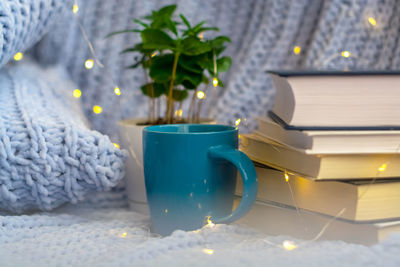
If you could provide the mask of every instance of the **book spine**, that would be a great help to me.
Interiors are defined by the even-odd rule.
[[[280,125],[286,130],[307,131],[383,131],[400,130],[400,126],[395,126],[391,125],[385,126],[359,126],[355,127],[351,126],[352,127],[346,126],[301,126],[289,125],[276,114],[272,111],[268,111],[268,116],[276,123]]]

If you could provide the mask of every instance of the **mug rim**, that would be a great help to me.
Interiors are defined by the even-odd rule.
[[[238,128],[233,126],[220,124],[193,124],[187,123],[189,124],[174,124],[156,125],[148,126],[143,129],[143,132],[163,134],[180,135],[210,135],[221,134],[234,133],[238,131]],[[180,128],[185,127],[206,128],[210,129],[215,128],[220,129],[222,130],[213,130],[194,132],[188,132],[170,131],[166,131],[162,129],[165,128],[171,128],[174,127],[178,127]]]

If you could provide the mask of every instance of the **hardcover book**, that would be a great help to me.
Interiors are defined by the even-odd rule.
[[[257,135],[253,134],[241,134],[241,144],[240,149],[254,161],[280,170],[287,171],[308,178],[318,180],[350,180],[371,179],[394,178],[400,177],[400,154],[307,154],[306,150],[286,146],[265,138],[261,138]]]
[[[338,217],[347,220],[361,222],[373,222],[393,220],[400,220],[400,180],[379,180],[373,181],[369,180],[351,181],[346,182],[342,181],[313,181],[297,175],[291,175],[285,176],[284,172],[276,170],[263,166],[257,166],[256,168],[258,179],[258,189],[257,200],[282,204],[290,206],[296,206],[299,208],[335,217],[339,215]],[[238,180],[236,192],[239,196],[243,192],[241,180]]]
[[[236,223],[254,228],[263,233],[268,235],[279,236],[289,236],[305,240],[302,242],[308,242],[308,240],[314,240],[318,237],[319,240],[341,240],[346,242],[363,244],[364,245],[372,245],[382,241],[388,236],[395,232],[400,232],[400,221],[387,222],[383,223],[372,223],[364,224],[347,222],[327,216],[304,210],[297,210],[292,206],[277,205],[272,203],[257,201],[250,212],[245,216],[236,222]],[[234,201],[237,207],[240,198]],[[325,226],[325,231],[321,231]]]
[[[398,153],[400,149],[400,131],[392,130],[385,131],[381,130],[367,131],[368,130],[338,131],[328,130],[310,131],[286,130],[269,118],[260,117],[258,120],[258,129],[255,133],[261,138],[265,138],[290,147],[304,149],[306,154],[356,154],[354,153],[367,154]]]
[[[400,130],[400,76],[399,72],[271,72],[272,79],[276,89],[276,93],[274,106],[270,114],[274,120],[282,124],[287,129],[318,130],[334,129],[353,130],[396,129]]]

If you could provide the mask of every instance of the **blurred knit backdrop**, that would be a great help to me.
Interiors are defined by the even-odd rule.
[[[75,203],[86,195],[86,201],[78,206],[66,206],[53,212],[18,216],[0,210],[0,266],[160,266],[251,266],[268,264],[274,266],[399,266],[400,235],[394,235],[383,243],[370,247],[345,243],[341,241],[303,242],[304,246],[289,252],[281,248],[281,244],[289,238],[260,235],[248,229],[233,225],[220,225],[194,232],[177,231],[170,237],[160,238],[148,233],[148,219],[127,209],[122,187],[114,188],[114,192],[91,195],[86,192],[107,190],[122,178],[122,153],[111,144],[117,142],[116,121],[122,118],[146,116],[148,100],[142,96],[139,87],[144,81],[143,71],[124,68],[132,64],[133,55],[119,55],[120,51],[138,41],[139,35],[127,34],[104,39],[109,32],[136,27],[131,20],[169,3],[178,3],[178,13],[184,13],[193,23],[205,20],[221,29],[218,34],[231,36],[232,42],[225,53],[233,58],[233,67],[222,78],[227,87],[209,90],[203,114],[213,116],[220,122],[232,124],[239,118],[247,118],[248,128],[241,124],[242,130],[254,129],[256,116],[266,114],[273,102],[274,93],[266,70],[289,69],[359,69],[400,70],[400,1],[394,0],[184,0],[177,1],[147,0],[77,0],[79,10],[76,14],[104,67],[85,68],[84,62],[92,56],[72,11],[73,0],[0,0],[0,67],[10,60],[15,53],[24,52],[24,59],[1,68],[0,75],[0,208],[15,211],[31,208],[50,209],[66,202]],[[110,135],[112,142],[102,135],[88,130],[79,108],[80,101],[93,128]],[[81,99],[71,98],[76,87],[82,91]],[[93,105],[100,105],[104,111],[98,115],[92,112]],[[113,92],[117,84],[123,93],[119,96]],[[28,54],[34,57],[34,61],[26,60]],[[26,50],[40,38],[41,42]],[[78,141],[76,132],[82,133]]]
[[[79,8],[77,15],[94,47],[98,57],[105,67],[95,66],[92,70],[85,69],[84,64],[87,59],[92,58],[88,45],[82,35],[71,10],[56,22],[55,26],[39,44],[31,50],[36,59],[42,64],[59,64],[65,67],[82,92],[81,98],[85,112],[95,129],[110,135],[116,141],[116,121],[122,118],[146,116],[148,109],[148,100],[142,96],[139,87],[144,81],[144,75],[141,69],[124,69],[133,63],[133,54],[120,55],[119,52],[139,41],[139,35],[134,33],[105,38],[110,32],[136,27],[132,20],[170,3],[178,3],[177,14],[183,13],[194,22],[205,20],[221,29],[218,34],[230,36],[232,41],[225,53],[233,58],[233,65],[229,73],[222,76],[226,87],[213,89],[208,92],[203,114],[215,117],[219,122],[231,124],[238,118],[247,119],[248,125],[244,130],[252,130],[255,126],[254,116],[265,114],[271,106],[274,93],[266,71],[282,69],[376,69],[383,70],[400,68],[400,49],[399,42],[400,22],[400,1],[392,0],[333,0],[329,1],[311,0],[286,1],[276,0],[190,0],[172,1],[154,0],[150,1],[120,0],[111,1],[101,0],[77,1]],[[92,110],[93,105],[100,105],[103,109],[102,114],[94,114]],[[120,86],[122,94],[118,96],[114,94],[114,86]],[[349,51],[349,57],[342,57],[341,51]]]

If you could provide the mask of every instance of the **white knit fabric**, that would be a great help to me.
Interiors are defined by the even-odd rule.
[[[124,195],[117,191],[90,197],[83,205],[62,207],[54,212],[16,216],[4,213],[0,217],[0,266],[400,266],[400,234],[393,235],[380,244],[370,247],[345,243],[340,241],[319,241],[309,243],[292,251],[286,251],[278,246],[288,237],[274,237],[257,234],[253,230],[233,225],[219,225],[196,232],[177,231],[165,238],[154,236],[148,232],[149,219],[125,209]],[[196,22],[206,19],[221,28],[221,33],[232,37],[233,42],[226,52],[235,58],[232,70],[224,77],[227,85],[226,90],[213,91],[221,98],[209,97],[209,112],[222,122],[231,123],[238,117],[248,117],[249,128],[254,128],[254,116],[265,113],[271,105],[273,96],[271,83],[265,71],[269,69],[318,68],[331,69],[357,68],[398,69],[400,65],[399,31],[400,27],[399,2],[394,0],[332,0],[328,1],[308,0],[292,1],[270,0],[178,0],[180,11]],[[113,135],[116,131],[111,122],[124,117],[145,115],[147,102],[140,94],[138,87],[143,81],[143,74],[138,70],[124,70],[123,66],[131,65],[132,57],[118,56],[119,51],[134,43],[138,37],[132,34],[104,40],[105,35],[112,31],[133,27],[131,18],[139,16],[173,1],[91,0],[80,0],[78,15],[106,69],[96,67],[89,71],[83,68],[85,59],[92,57],[71,13],[58,26],[33,52],[42,63],[59,63],[67,68],[73,79],[83,92],[83,103],[90,120],[96,128]],[[104,112],[99,116],[92,114],[91,109],[95,103],[104,107]],[[334,56],[344,50],[348,50],[355,56],[348,59]],[[370,15],[376,18],[378,27],[372,29],[366,20]],[[122,90],[122,97],[115,96],[112,89],[117,84]],[[299,56],[292,53],[294,44],[303,47]],[[213,255],[205,253],[204,249],[213,249]]]
[[[73,0],[2,0],[0,3],[0,66],[7,62],[16,52],[23,52],[38,41],[49,29],[52,24],[67,10],[67,7],[71,6]]]
[[[146,266],[285,266],[302,266],[306,267],[317,266],[381,266],[390,267],[400,266],[400,234],[392,236],[382,243],[371,247],[345,243],[341,241],[319,241],[310,243],[291,251],[287,251],[279,247],[288,237],[280,236],[276,237],[259,234],[253,230],[235,225],[218,225],[213,228],[204,227],[201,231],[193,232],[176,231],[170,236],[162,238],[150,234],[148,230],[148,218],[121,208],[103,209],[97,210],[92,208],[68,206],[51,213],[41,213],[28,216],[0,216],[0,266]],[[210,249],[214,250],[212,255],[206,253]]]
[[[108,191],[123,179],[124,173],[123,161],[126,156],[126,152],[115,147],[108,137],[90,130],[87,122],[82,113],[78,99],[74,98],[71,93],[75,85],[68,80],[67,75],[63,75],[56,68],[44,69],[35,64],[30,64],[26,59],[21,62],[3,67],[0,71],[0,209],[10,210],[16,212],[20,212],[33,209],[50,210],[67,202],[78,203],[88,192],[99,191]]]
[[[241,130],[253,130],[256,126],[255,116],[265,115],[272,105],[274,92],[267,70],[292,69],[376,69],[383,70],[400,68],[400,47],[399,43],[400,17],[400,2],[395,0],[245,0],[162,0],[142,1],[120,0],[116,1],[96,0],[80,0],[78,16],[93,44],[99,58],[104,63],[105,68],[96,67],[89,71],[84,68],[85,60],[92,57],[87,44],[83,38],[71,12],[64,20],[60,21],[54,31],[36,47],[35,52],[39,61],[50,63],[58,62],[67,67],[73,79],[83,89],[83,102],[86,112],[96,129],[115,137],[115,121],[121,118],[146,116],[148,100],[141,96],[140,85],[145,82],[142,70],[123,69],[133,63],[133,54],[119,55],[120,51],[132,45],[139,40],[139,35],[134,33],[116,36],[108,39],[104,38],[109,32],[136,27],[132,20],[166,4],[178,3],[177,14],[184,13],[193,23],[205,20],[221,29],[218,34],[228,35],[232,41],[225,53],[233,58],[232,70],[222,76],[227,88],[208,89],[206,103],[203,107],[204,115],[210,115],[222,123],[233,124],[237,118],[247,118],[247,126]],[[93,105],[103,106],[102,116],[97,116],[91,111]],[[121,88],[122,94],[119,98],[113,91],[115,84]],[[349,51],[351,55],[350,59],[340,56],[341,51]],[[294,46],[302,47],[300,54],[293,53]],[[376,23],[375,27],[368,22],[369,17],[375,18]]]

